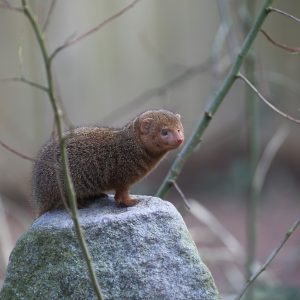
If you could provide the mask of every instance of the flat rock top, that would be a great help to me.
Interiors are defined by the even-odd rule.
[[[137,205],[130,207],[118,207],[112,197],[105,198],[97,200],[86,208],[80,209],[78,210],[79,214],[80,222],[83,227],[90,225],[96,222],[102,222],[106,223],[112,221],[120,221],[124,222],[140,217],[153,214],[156,215],[167,213],[175,218],[181,218],[176,209],[170,202],[164,201],[156,197],[135,195],[134,198],[140,201]],[[32,228],[37,228],[60,229],[73,227],[73,222],[68,212],[64,209],[59,209],[54,211],[48,212],[43,215],[32,224]]]
[[[118,208],[112,198],[100,199],[87,208],[79,210],[80,222],[84,230],[86,240],[92,256],[97,275],[105,300],[146,300],[150,299],[173,300],[213,300],[218,299],[218,293],[211,275],[209,271],[202,261],[181,216],[172,204],[155,197],[141,196],[134,196],[141,201],[135,206],[127,208]],[[65,210],[56,210],[45,214],[36,220],[29,229],[19,240],[11,255],[4,285],[0,295],[0,299],[91,299],[96,299],[90,281],[85,263],[75,234],[72,220]]]

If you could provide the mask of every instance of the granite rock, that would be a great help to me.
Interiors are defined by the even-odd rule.
[[[210,300],[219,298],[213,279],[209,271],[200,258],[198,252],[181,216],[172,204],[155,197],[143,196],[135,196],[141,201],[135,207],[123,208],[116,207],[115,203],[112,198],[102,199],[88,207],[79,210],[80,220],[94,263],[105,300],[148,299],[185,299]],[[35,221],[29,229],[18,241],[11,255],[5,281],[0,294],[0,299],[6,300],[13,299],[96,299],[89,278],[84,260],[76,238],[72,220],[65,210],[56,210],[43,215]]]

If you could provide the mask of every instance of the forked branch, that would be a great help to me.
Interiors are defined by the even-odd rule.
[[[26,84],[32,87],[34,87],[43,91],[47,93],[48,93],[48,89],[47,87],[40,84],[31,80],[27,79],[23,77],[11,77],[9,78],[1,78],[0,81],[3,82],[21,82]]]
[[[236,75],[237,75],[245,58],[257,35],[269,12],[269,8],[273,1],[274,0],[265,0],[264,3],[260,9],[258,15],[239,52],[232,67],[224,81],[223,84],[212,100],[209,104],[207,109],[204,113],[192,135],[178,155],[166,177],[156,194],[158,197],[164,197],[177,179],[182,170],[185,163],[195,148],[201,141],[202,137],[214,115],[219,108],[236,79]]]
[[[56,55],[63,50],[75,44],[85,38],[96,32],[102,28],[109,23],[122,15],[130,9],[141,0],[135,0],[121,10],[111,16],[96,26],[90,29],[84,33],[77,37],[73,38],[72,37],[66,40],[65,43],[60,46],[54,50],[50,57],[50,61],[53,60]]]
[[[70,206],[71,214],[78,240],[86,262],[94,291],[98,299],[103,300],[102,293],[97,279],[95,270],[90,253],[87,246],[82,229],[79,222],[75,191],[73,185],[69,168],[66,146],[66,144],[63,127],[63,112],[55,96],[53,80],[51,60],[46,46],[43,34],[37,22],[37,20],[26,0],[22,0],[22,5],[25,16],[27,17],[31,25],[38,43],[42,56],[46,74],[47,82],[47,93],[53,109],[60,148],[61,156],[61,167],[63,172],[63,176],[66,188],[67,199]]]

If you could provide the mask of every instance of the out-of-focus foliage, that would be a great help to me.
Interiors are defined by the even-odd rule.
[[[101,30],[62,52],[55,58],[54,73],[58,94],[62,101],[69,120],[77,126],[97,123],[112,126],[119,126],[143,110],[164,107],[181,113],[187,137],[190,133],[214,91],[220,86],[245,36],[243,25],[247,17],[244,8],[246,0],[205,1],[193,0],[142,0],[136,6]],[[231,90],[207,131],[202,145],[189,160],[179,180],[186,195],[198,199],[216,214],[222,224],[244,243],[244,205],[248,179],[247,166],[248,162],[247,125],[245,114],[244,84],[238,81]],[[294,219],[300,209],[298,184],[300,175],[299,150],[299,127],[284,120],[263,104],[259,103],[259,125],[261,150],[283,122],[289,125],[289,135],[276,156],[260,200],[258,227],[258,257],[261,261],[270,253]],[[50,134],[53,128],[53,115],[48,99],[42,91],[21,83],[2,81],[0,85],[0,139],[15,149],[27,155],[34,157],[38,149]],[[32,220],[30,181],[31,163],[20,158],[0,147],[0,194],[7,227],[9,232],[1,236],[1,269],[4,273],[7,256],[16,238],[22,233]],[[298,82],[300,67],[299,55],[292,55],[272,45],[261,35],[255,40],[255,75],[258,81],[258,88],[280,109],[299,118],[299,100],[300,90]],[[40,53],[28,22],[20,13],[0,8],[0,79],[23,76],[36,82],[43,84],[45,80]],[[85,32],[119,10],[130,2],[89,0],[63,1],[57,0],[45,34],[49,50],[53,50],[71,36]],[[278,270],[271,270],[267,282],[280,282],[294,287],[300,279],[299,268],[300,264],[296,249],[300,242],[296,233],[287,249],[279,258]],[[263,27],[273,37],[287,45],[296,46],[299,41],[300,25],[280,15],[271,14]],[[224,278],[229,269],[233,275],[233,262],[218,261],[217,254],[210,260],[211,251],[206,255],[221,292],[234,293],[242,280]],[[135,187],[135,192],[154,194],[172,159],[172,155],[152,175]],[[197,228],[194,238],[199,241],[200,253],[204,243],[215,249],[218,244],[211,234],[187,214],[186,221],[193,228]],[[29,2],[37,14],[40,24],[44,24],[52,1],[33,0]],[[291,0],[274,1],[274,6],[300,17],[300,2]],[[225,23],[223,18],[225,12],[230,13],[231,24]],[[254,15],[262,1],[252,1]],[[228,11],[220,9],[220,1],[227,7]],[[286,291],[292,295],[292,290]]]

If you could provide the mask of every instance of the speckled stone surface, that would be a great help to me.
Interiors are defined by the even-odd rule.
[[[111,198],[99,200],[87,208],[79,210],[81,224],[84,229],[86,239],[92,255],[100,285],[105,299],[123,300],[128,299],[171,299],[190,299],[219,299],[218,293],[213,280],[209,271],[202,261],[181,216],[172,204],[155,197],[141,196],[134,196],[140,200],[139,204],[133,207],[125,208],[116,207],[115,202]],[[45,214],[35,221],[29,229],[18,241],[11,255],[4,285],[0,293],[0,299],[96,299],[74,231],[73,222],[65,210],[58,210]]]

